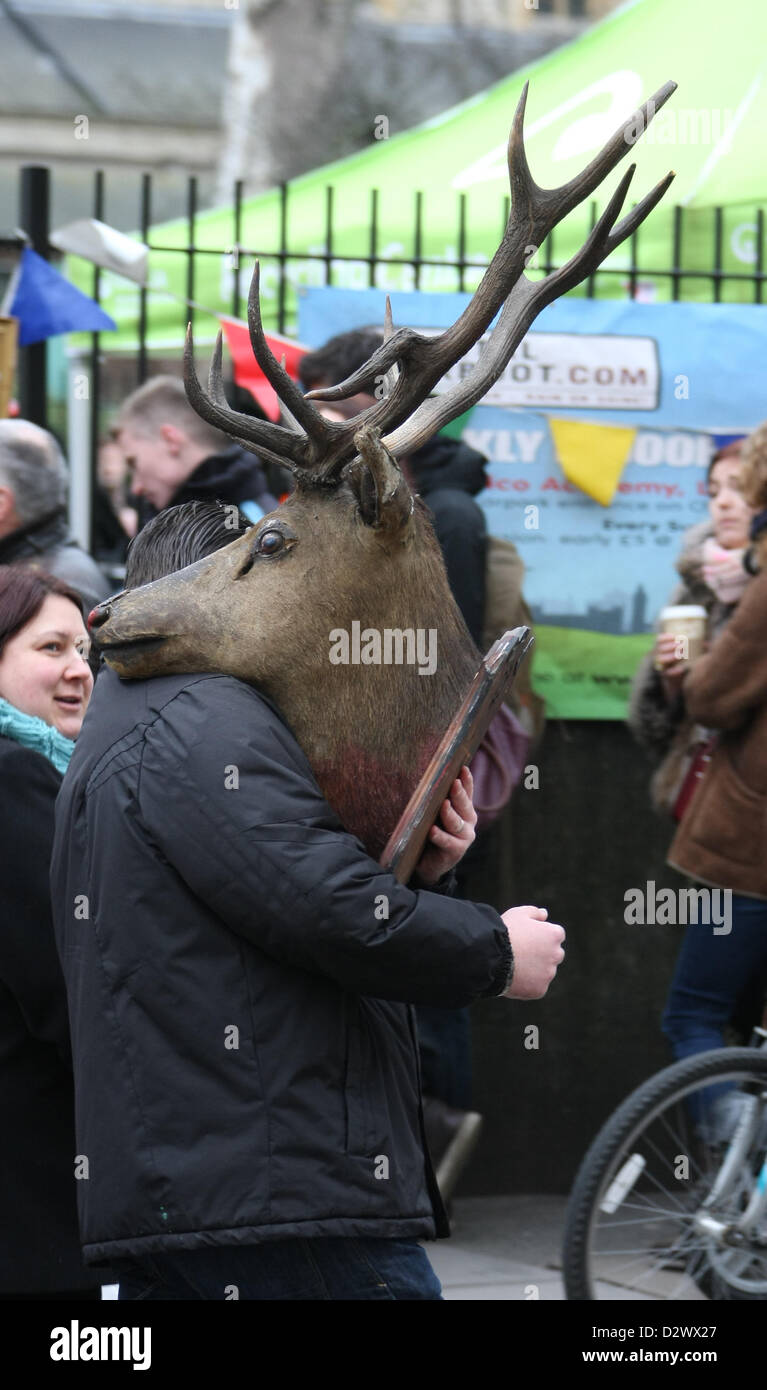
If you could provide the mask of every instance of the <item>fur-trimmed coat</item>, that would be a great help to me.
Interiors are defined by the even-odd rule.
[[[682,694],[672,703],[667,702],[660,675],[654,668],[654,650],[643,658],[633,681],[627,720],[634,737],[656,764],[650,784],[651,799],[656,810],[671,813],[685,772],[688,752],[708,732],[687,712]],[[720,634],[737,605],[722,603],[703,579],[703,544],[713,533],[712,523],[707,519],[693,527],[685,534],[682,551],[675,567],[681,577],[668,599],[668,605],[695,604],[705,607],[708,615],[706,638],[710,642]]]
[[[671,844],[667,863],[703,883],[760,899],[767,899],[767,642],[767,569],[751,580],[715,649],[694,662],[684,678],[685,700],[694,717],[721,732],[713,757]]]

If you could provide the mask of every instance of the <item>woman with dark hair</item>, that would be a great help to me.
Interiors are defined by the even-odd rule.
[[[0,1299],[99,1298],[101,1278],[82,1264],[76,1214],[74,1107],[66,995],[52,928],[48,877],[54,827],[54,803],[90,698],[94,680],[87,660],[89,643],[78,594],[63,581],[24,568],[0,567],[0,789],[0,1101],[4,1138],[0,1151]]]

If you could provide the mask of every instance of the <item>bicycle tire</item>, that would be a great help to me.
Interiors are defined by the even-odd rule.
[[[752,1080],[767,1087],[767,1051],[750,1048],[727,1048],[705,1052],[671,1065],[653,1076],[636,1088],[607,1120],[595,1138],[580,1165],[567,1209],[563,1253],[563,1272],[567,1299],[573,1301],[594,1301],[596,1281],[592,1270],[591,1241],[600,1202],[609,1190],[609,1182],[620,1169],[615,1162],[662,1114],[696,1090],[695,1083],[723,1080],[733,1073],[742,1073],[741,1082]],[[707,1297],[752,1299],[755,1295],[737,1292],[713,1292],[718,1285],[700,1269],[692,1278]]]

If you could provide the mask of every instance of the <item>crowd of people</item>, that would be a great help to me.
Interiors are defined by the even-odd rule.
[[[477,835],[471,771],[464,769],[441,810],[411,884],[402,885],[371,860],[324,800],[305,756],[273,702],[226,671],[127,681],[94,661],[85,617],[116,587],[66,529],[66,466],[54,437],[26,421],[0,424],[0,744],[4,930],[0,939],[0,1097],[14,1144],[2,1146],[5,1239],[0,1252],[0,1298],[98,1298],[103,1284],[118,1283],[121,1299],[439,1299],[440,1285],[419,1242],[447,1232],[451,1189],[480,1132],[472,1095],[469,1005],[484,998],[536,999],[544,995],[563,958],[564,930],[532,905],[498,911],[465,897],[467,878],[497,852],[497,825]],[[732,892],[732,931],[720,936],[688,927],[661,1023],[677,1058],[723,1044],[733,1018],[758,1021],[767,973],[767,864],[763,837],[767,794],[767,425],[715,455],[708,469],[709,519],[687,534],[672,602],[701,605],[707,613],[707,650],[693,662],[682,657],[672,634],[661,632],[635,678],[628,723],[655,763],[650,796],[673,830],[667,862],[694,883]],[[123,402],[100,457],[102,545],[129,590],[172,573],[228,544],[276,507],[287,480],[197,417],[177,379],[153,378]],[[487,526],[476,497],[485,485],[484,458],[459,440],[439,436],[399,464],[429,508],[450,584],[471,638],[482,647],[487,599]],[[334,385],[365,361],[381,338],[368,330],[342,335],[300,363],[304,389]],[[732,1122],[732,1095],[720,1088],[697,1123],[723,1133]],[[365,393],[319,409],[346,419],[374,402]],[[239,776],[234,797],[223,774],[234,764]],[[371,906],[382,896],[389,910],[380,920]]]

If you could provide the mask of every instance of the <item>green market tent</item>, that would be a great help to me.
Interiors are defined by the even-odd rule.
[[[672,298],[670,278],[651,274],[673,266],[673,203],[685,207],[679,266],[710,271],[719,245],[722,269],[745,279],[724,279],[719,293],[724,300],[754,299],[753,272],[761,268],[756,212],[767,200],[761,153],[767,128],[767,4],[752,0],[634,0],[573,41],[470,100],[408,132],[375,140],[363,151],[301,177],[288,188],[287,247],[292,254],[326,252],[326,189],[333,187],[333,252],[337,255],[367,255],[370,245],[370,190],[378,189],[377,253],[384,258],[412,255],[416,190],[423,192],[421,255],[429,260],[457,259],[459,193],[467,194],[465,256],[482,264],[493,254],[501,232],[508,189],[505,150],[512,115],[525,78],[531,80],[526,119],[526,146],[533,175],[544,187],[563,183],[582,169],[616,126],[670,77],[679,88],[634,149],[637,170],[630,196],[636,201],[672,167],[678,175],[667,196],[638,235],[639,297]],[[148,346],[181,351],[184,321],[189,227],[185,218],[153,228],[149,243],[179,250],[151,252]],[[223,254],[196,256],[194,299],[214,311],[231,312],[233,280],[233,213],[230,207],[199,214],[194,232],[197,246]],[[268,253],[279,249],[280,193],[275,189],[243,203],[240,245],[262,256],[262,302],[266,328],[276,328],[279,265]],[[109,350],[135,347],[139,302],[135,287],[108,272],[102,276],[104,309],[118,322],[118,333],[101,341]],[[589,226],[590,208],[576,210],[555,232],[548,254],[556,265],[575,251]],[[326,283],[323,261],[288,260],[288,332],[301,285]],[[627,243],[607,263],[624,274],[596,276],[596,294],[623,298],[632,248]],[[425,290],[458,289],[457,271],[445,266],[423,266],[418,287]],[[412,266],[379,266],[376,282],[382,289],[414,289]],[[334,262],[332,284],[357,287],[369,284],[367,264]],[[712,300],[712,280],[681,278],[677,298]],[[195,325],[199,341],[210,340],[216,327],[213,319],[198,312]],[[629,158],[598,193],[598,207],[603,207]],[[239,271],[244,296],[250,279],[252,258],[243,254]],[[464,288],[473,289],[481,273],[469,271]],[[724,209],[718,230],[714,208]]]

